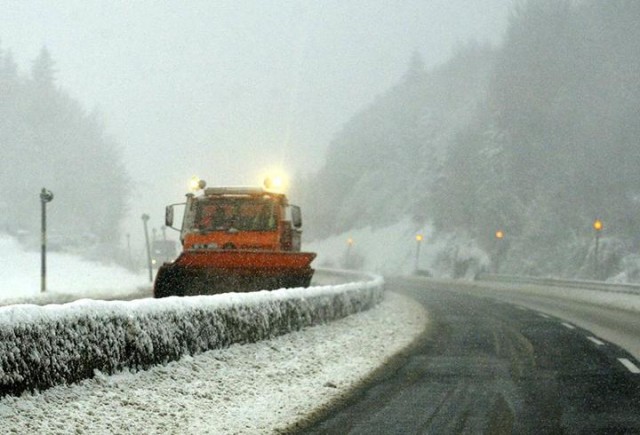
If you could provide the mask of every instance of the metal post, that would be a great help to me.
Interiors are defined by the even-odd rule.
[[[46,243],[47,239],[46,234],[46,203],[50,202],[53,198],[53,193],[45,188],[43,187],[40,194],[41,206],[41,292],[46,292]]]
[[[43,199],[41,202],[41,292],[46,292],[46,203]],[[44,193],[44,187],[43,190]]]
[[[600,234],[603,228],[603,224],[600,219],[596,218],[593,223],[593,228],[595,231],[595,239],[594,262],[594,279],[599,280],[600,278],[598,254],[599,240]]]
[[[149,215],[143,213],[142,217],[144,228],[147,257],[148,268],[149,272],[149,276],[150,282],[153,282],[153,276],[151,256],[150,247],[149,237],[148,232],[147,223],[149,219]]]
[[[504,231],[500,230],[495,231],[496,250],[494,262],[494,273],[499,275],[500,262],[501,264],[503,250],[505,249],[502,241],[505,235]]]
[[[417,235],[416,236],[416,245],[415,264],[414,271],[417,275],[419,268],[420,247],[423,239],[423,235],[419,234]]]
[[[600,235],[599,231],[596,231],[595,238],[594,262],[594,278],[599,281],[599,264],[598,255],[599,241]]]
[[[131,250],[130,235],[128,232],[126,235],[127,242],[127,246],[128,260],[129,267],[133,269],[133,263]]]

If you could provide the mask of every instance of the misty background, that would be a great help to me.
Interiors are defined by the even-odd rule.
[[[304,207],[306,239],[319,240],[358,228],[386,228],[408,217],[416,229],[433,227],[433,237],[449,240],[439,257],[456,276],[486,267],[501,272],[605,279],[623,275],[626,280],[638,279],[640,185],[638,141],[640,85],[638,81],[640,4],[631,0],[614,2],[549,0],[464,2],[460,1],[241,2],[191,2],[181,9],[169,2],[0,2],[4,13],[0,19],[0,148],[3,152],[0,202],[7,231],[36,230],[39,219],[38,192],[43,185],[57,193],[51,208],[51,227],[62,234],[86,236],[122,246],[124,234],[140,237],[142,212],[152,215],[151,226],[161,227],[165,204],[181,201],[191,176],[202,176],[210,185],[258,184],[269,169],[280,168],[292,177],[291,198]],[[471,245],[491,260],[459,258],[460,249]],[[595,258],[593,220],[603,220],[599,258]],[[506,236],[496,240],[498,229]]]

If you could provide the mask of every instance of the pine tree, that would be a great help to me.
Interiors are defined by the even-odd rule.
[[[34,82],[38,87],[53,87],[55,80],[55,64],[48,49],[43,46],[38,56],[32,64],[31,75]]]
[[[119,232],[119,224],[125,214],[128,195],[128,177],[117,145],[107,137],[98,115],[88,115],[78,102],[55,84],[55,62],[47,49],[43,48],[33,63],[30,77],[21,76],[9,55],[0,55],[0,149],[4,153],[0,163],[0,203],[10,204],[8,220],[9,230],[26,229],[35,233],[38,223],[38,193],[43,186],[54,191],[56,200],[50,209],[50,230],[74,238],[81,234],[91,234],[104,242],[117,241]]]

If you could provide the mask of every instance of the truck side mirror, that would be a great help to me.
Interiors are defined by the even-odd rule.
[[[291,207],[291,211],[292,223],[294,228],[301,228],[302,226],[302,222],[301,211],[299,206],[292,205]]]
[[[173,206],[172,205],[165,207],[165,224],[168,228],[173,226],[174,214]]]

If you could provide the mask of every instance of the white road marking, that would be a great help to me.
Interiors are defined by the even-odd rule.
[[[538,315],[546,319],[548,319],[551,317],[543,313],[538,313]]]
[[[636,374],[640,374],[640,368],[637,367],[634,363],[629,360],[625,358],[618,358],[619,361],[632,373]]]
[[[594,343],[599,346],[605,345],[605,343],[594,337],[588,336],[587,339],[588,339]]]
[[[570,329],[575,329],[575,326],[572,325],[568,323],[562,322],[562,325]]]

